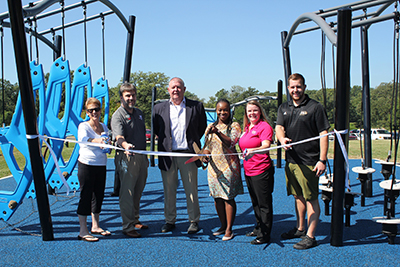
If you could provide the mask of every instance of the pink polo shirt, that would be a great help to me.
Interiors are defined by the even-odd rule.
[[[244,133],[241,137],[239,141],[239,146],[243,152],[246,148],[253,148],[260,147],[263,140],[269,140],[272,144],[273,133],[273,129],[267,122],[263,121],[259,121],[249,132],[249,125],[246,126]],[[256,154],[248,160],[243,160],[243,165],[246,176],[254,176],[258,175],[262,173],[269,168],[272,164],[271,158],[269,157],[269,153],[265,154]]]

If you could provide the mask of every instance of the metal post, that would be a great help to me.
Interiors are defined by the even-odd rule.
[[[284,44],[287,37],[288,33],[287,31],[282,31],[281,34],[282,47],[283,57],[284,70],[285,78],[285,85],[287,98],[287,102],[291,100],[287,87],[288,87],[287,81],[288,83],[288,78],[291,74],[291,65],[290,56],[289,47],[284,47]]]
[[[155,140],[153,122],[153,116],[151,118],[151,132],[150,149],[152,151],[154,151],[155,147]],[[157,95],[157,88],[155,85],[152,90],[152,96],[151,109],[153,115],[153,111],[153,110]],[[155,165],[154,155],[151,155],[150,157],[150,161],[151,167],[154,167]]]
[[[125,61],[123,77],[123,82],[129,82],[130,80],[131,66],[133,49],[134,35],[135,25],[135,21],[136,17],[134,16],[130,16],[129,19],[129,23],[131,31],[128,31],[127,37],[126,50],[125,57]]]
[[[282,89],[283,84],[282,80],[278,80],[277,90],[278,94],[277,100],[278,102],[278,109],[282,102]],[[282,149],[280,148],[278,149],[277,150],[277,168],[281,168],[282,167],[281,163],[282,159]],[[280,143],[278,140],[278,145],[280,145]]]
[[[365,167],[372,167],[372,159],[371,132],[371,126],[370,115],[371,111],[370,104],[370,86],[369,63],[368,40],[368,29],[365,25],[361,29],[361,37],[362,59],[362,81],[363,93],[362,98],[364,118],[363,117],[364,129],[364,149]],[[372,197],[372,173],[369,173],[365,182],[361,184],[365,187],[361,192],[367,197]]]
[[[57,50],[54,50],[53,55],[53,60],[54,62],[57,58],[61,57],[61,52],[62,48],[61,43],[62,45],[62,37],[60,35],[56,35],[54,38],[54,46],[55,46]]]
[[[20,0],[8,0],[8,4],[10,19],[17,69],[19,85],[26,130],[27,135],[38,135],[37,126],[37,122],[30,70],[28,54],[22,11],[22,5]],[[54,240],[52,222],[46,188],[45,176],[43,167],[43,163],[40,151],[39,139],[37,136],[36,138],[27,140],[30,158],[32,166],[32,171],[36,192],[36,196],[42,232],[42,237],[43,241],[47,241]]]
[[[350,74],[350,60],[351,38],[351,22],[352,12],[350,8],[343,8],[338,11],[337,54],[337,83],[335,125],[335,129],[340,130],[348,129],[349,123]],[[337,139],[335,139],[334,156],[334,172],[332,209],[331,230],[331,245],[336,246],[343,246],[343,216],[345,188],[345,175],[346,173],[344,156],[343,155]],[[341,137],[346,139],[347,135],[342,135]],[[346,147],[349,143],[345,141]]]

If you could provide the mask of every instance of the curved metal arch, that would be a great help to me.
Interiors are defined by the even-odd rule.
[[[60,2],[60,0],[42,0],[42,1],[34,3],[34,5],[31,4],[23,7],[23,17],[30,17],[35,16],[42,12],[51,6],[55,4]],[[133,32],[133,29],[131,28],[129,23],[119,9],[112,3],[108,0],[96,0],[102,3],[106,6],[110,8],[118,17],[129,32]],[[56,46],[52,42],[46,38],[40,35],[33,32],[33,35],[50,47],[53,51],[57,52],[58,50]],[[5,12],[0,15],[0,21],[9,18],[9,12]],[[10,28],[10,23],[4,21],[2,26]],[[96,1],[88,0],[90,1],[85,1],[85,3],[92,3]],[[25,27],[25,32],[29,33],[29,29]]]
[[[34,6],[30,4],[31,5],[24,6],[22,12],[23,12],[23,16],[26,17],[34,16],[39,13],[46,9],[52,5],[59,2],[59,0],[42,0],[44,1],[33,3],[35,4]],[[5,12],[1,14],[0,15],[0,20],[5,20],[3,19],[9,18],[9,12]]]
[[[387,8],[393,4],[393,2],[388,2],[390,3],[383,4],[375,13],[372,17],[372,18],[379,17]],[[365,27],[368,29],[372,24],[372,23],[368,25]]]
[[[318,25],[328,38],[331,43],[336,46],[337,40],[337,36],[327,22],[319,16],[314,13],[308,12],[299,16],[293,24],[291,28],[283,45],[285,47],[283,48],[288,48],[291,40],[297,28],[303,21],[307,20],[311,20],[315,22]]]
[[[98,0],[115,12],[116,14],[119,18],[126,28],[128,32],[132,32],[133,30],[130,26],[129,22],[128,22],[118,8],[113,4],[110,1],[106,0]]]
[[[59,52],[59,50],[50,40],[45,37],[34,31],[32,31],[32,35],[36,37],[51,48],[53,51],[58,52]],[[3,22],[3,27],[11,28],[9,27],[11,27],[9,22]],[[26,27],[23,28],[25,28],[25,32],[28,33],[30,32],[30,29]]]
[[[333,8],[323,10],[325,13],[317,12],[312,12],[324,18],[336,15],[337,13],[337,9],[346,6],[351,6],[352,10],[358,10],[372,6],[381,5],[378,10],[367,14],[368,18],[366,20],[364,15],[360,15],[352,17],[352,21],[357,21],[352,24],[352,28],[361,27],[359,26],[364,26],[368,29],[372,24],[383,21],[388,20],[394,17],[393,15],[387,15],[381,16],[382,13],[396,1],[394,0],[390,0],[382,1],[381,1],[370,4],[358,6],[352,6],[360,3],[358,2]],[[296,35],[316,30],[320,28],[317,26],[313,26],[308,28],[298,30],[293,34]],[[331,22],[330,25],[337,25],[337,22]],[[333,31],[336,32],[337,28],[332,26]],[[301,22],[307,22],[310,20],[305,20]],[[362,22],[358,21],[363,18]],[[363,3],[365,4],[365,1],[360,1]]]

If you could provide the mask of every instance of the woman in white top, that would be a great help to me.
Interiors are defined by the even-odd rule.
[[[99,216],[104,196],[106,177],[106,171],[107,155],[101,147],[80,144],[78,163],[78,177],[80,185],[80,200],[78,206],[77,213],[79,218],[80,228],[78,239],[90,242],[98,241],[99,239],[91,234],[96,234],[106,236],[112,234],[108,231],[102,229],[99,225]],[[85,102],[86,113],[90,120],[81,123],[78,128],[78,141],[97,143],[101,144],[105,143],[105,138],[101,137],[101,133],[104,132],[108,135],[108,129],[106,125],[100,122],[101,114],[100,101],[95,98],[90,98]],[[90,235],[87,225],[87,216],[92,215],[92,225]]]

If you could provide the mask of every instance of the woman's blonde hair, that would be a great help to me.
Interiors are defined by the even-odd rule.
[[[247,112],[247,106],[249,105],[253,105],[257,106],[260,110],[260,120],[264,121],[271,125],[271,124],[268,117],[267,116],[264,110],[260,104],[257,100],[250,100],[246,105],[243,122],[243,133],[245,130],[246,126],[250,123],[248,119]]]
[[[85,104],[85,108],[86,110],[88,106],[92,104],[96,104],[99,107],[101,107],[101,103],[100,102],[97,98],[91,97],[92,98],[88,98]]]

